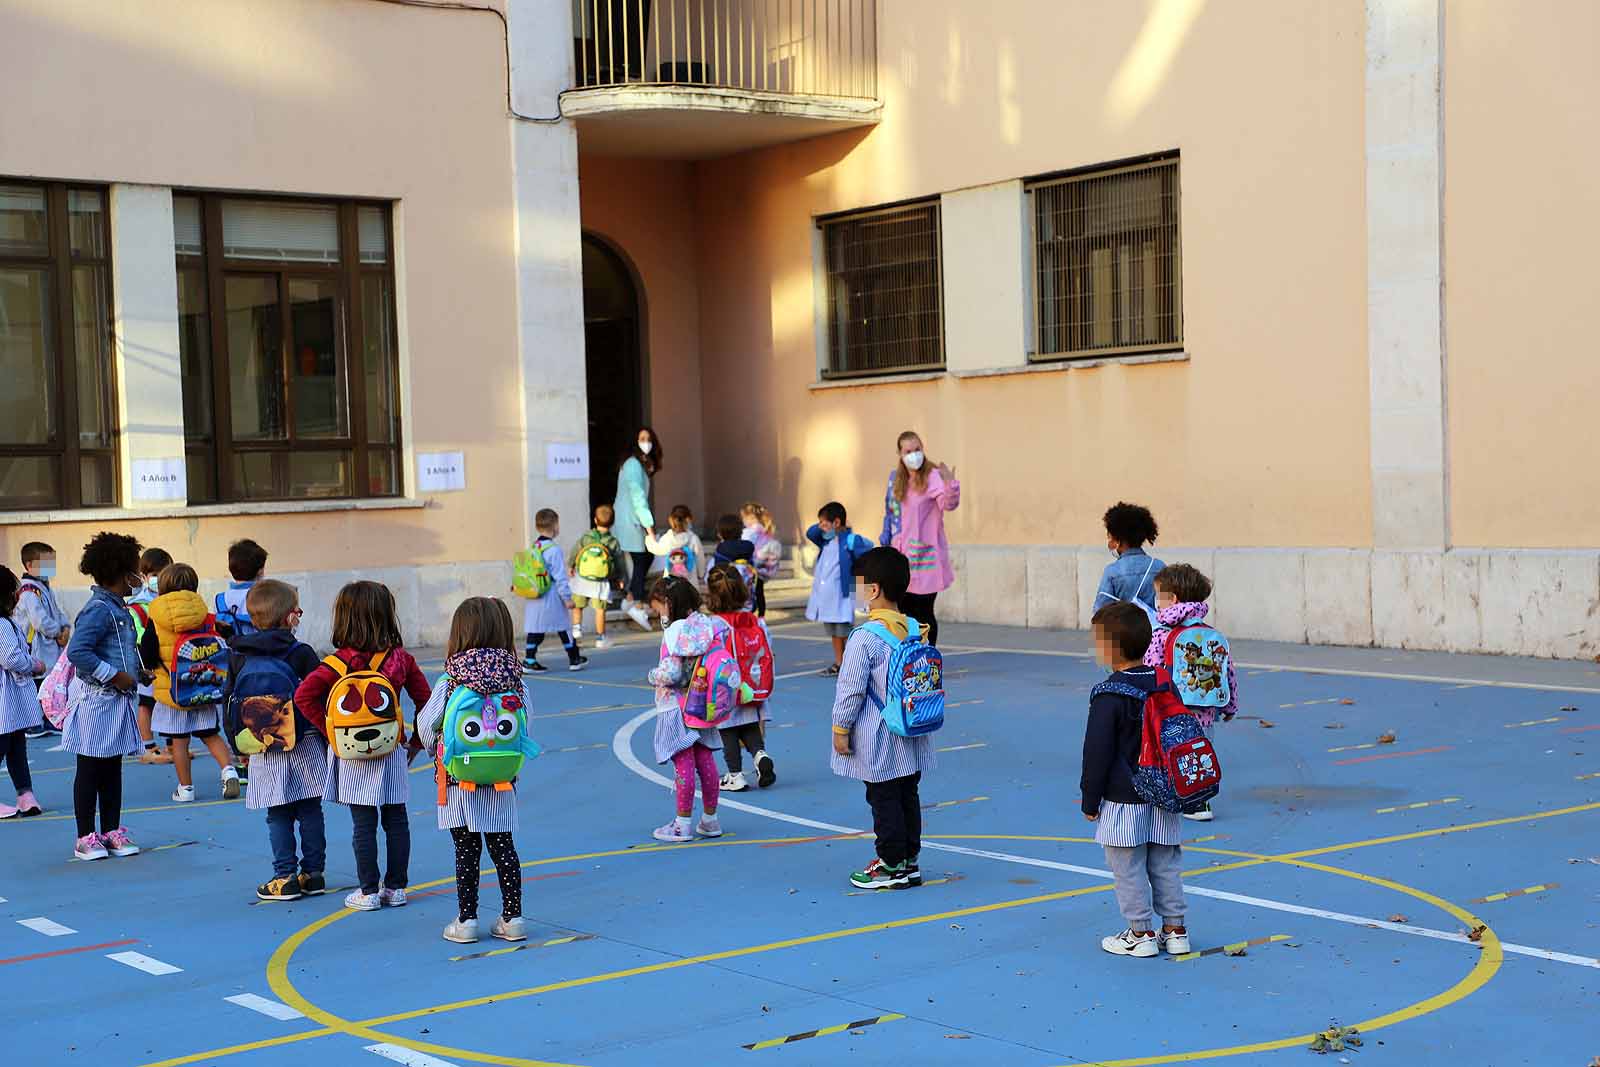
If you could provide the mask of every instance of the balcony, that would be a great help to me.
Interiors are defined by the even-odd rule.
[[[582,150],[592,154],[693,160],[715,158],[877,123],[882,110],[877,95],[877,0],[574,0],[574,88],[562,94],[562,113],[576,121]]]

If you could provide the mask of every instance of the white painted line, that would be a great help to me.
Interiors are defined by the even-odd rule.
[[[457,1067],[453,1063],[398,1045],[384,1043],[364,1047],[365,1050],[392,1061],[411,1067]]]
[[[64,743],[58,743],[58,744],[45,750],[47,752],[61,752],[66,751]]]
[[[128,951],[110,954],[107,958],[138,970],[154,975],[163,975],[177,973],[181,973],[182,969],[137,952]]]
[[[1246,904],[1261,908],[1448,941],[1472,944],[1464,934],[1430,929],[1222,891],[1185,883],[1185,894]],[[972,848],[924,839],[922,848],[1031,867],[1080,874],[1099,879],[1112,879],[1111,872],[1102,869],[983,849]],[[670,789],[674,782],[643,764],[633,753],[631,744],[634,733],[657,713],[652,710],[640,714],[618,728],[613,738],[612,748],[617,759],[637,776]],[[724,794],[718,804],[722,806],[833,834],[848,835],[863,834],[867,831],[806,818],[729,798]],[[1502,949],[1507,952],[1600,969],[1600,960],[1502,942]]]
[[[285,1004],[250,993],[245,993],[224,997],[225,1001],[281,1021],[286,1021],[303,1018],[303,1013]]]
[[[976,749],[987,747],[987,743],[980,742],[936,748],[936,751],[941,753],[952,752]]]
[[[44,935],[54,937],[78,933],[74,929],[42,917],[36,917],[18,920],[18,924],[33,930]]]
[[[7,898],[0,896],[0,904],[7,903]]]

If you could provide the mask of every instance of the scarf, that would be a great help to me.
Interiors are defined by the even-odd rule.
[[[869,620],[883,624],[898,640],[904,641],[909,632],[906,616],[900,612],[889,609],[875,609],[869,613]]]
[[[448,656],[445,662],[445,671],[456,684],[468,687],[481,694],[488,694],[505,691],[517,691],[522,683],[520,662],[514,653],[501,648],[473,648]]]

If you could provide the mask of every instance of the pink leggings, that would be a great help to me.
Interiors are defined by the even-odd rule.
[[[675,771],[675,796],[678,815],[688,817],[693,811],[695,776],[698,771],[701,789],[703,810],[709,815],[717,811],[719,792],[719,780],[713,751],[697,741],[689,748],[677,752],[672,759]]]

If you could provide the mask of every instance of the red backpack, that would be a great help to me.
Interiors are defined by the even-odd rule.
[[[750,612],[738,612],[720,615],[732,628],[732,642],[742,679],[754,695],[744,703],[759,703],[769,699],[774,685],[774,659],[768,636],[756,615]]]

